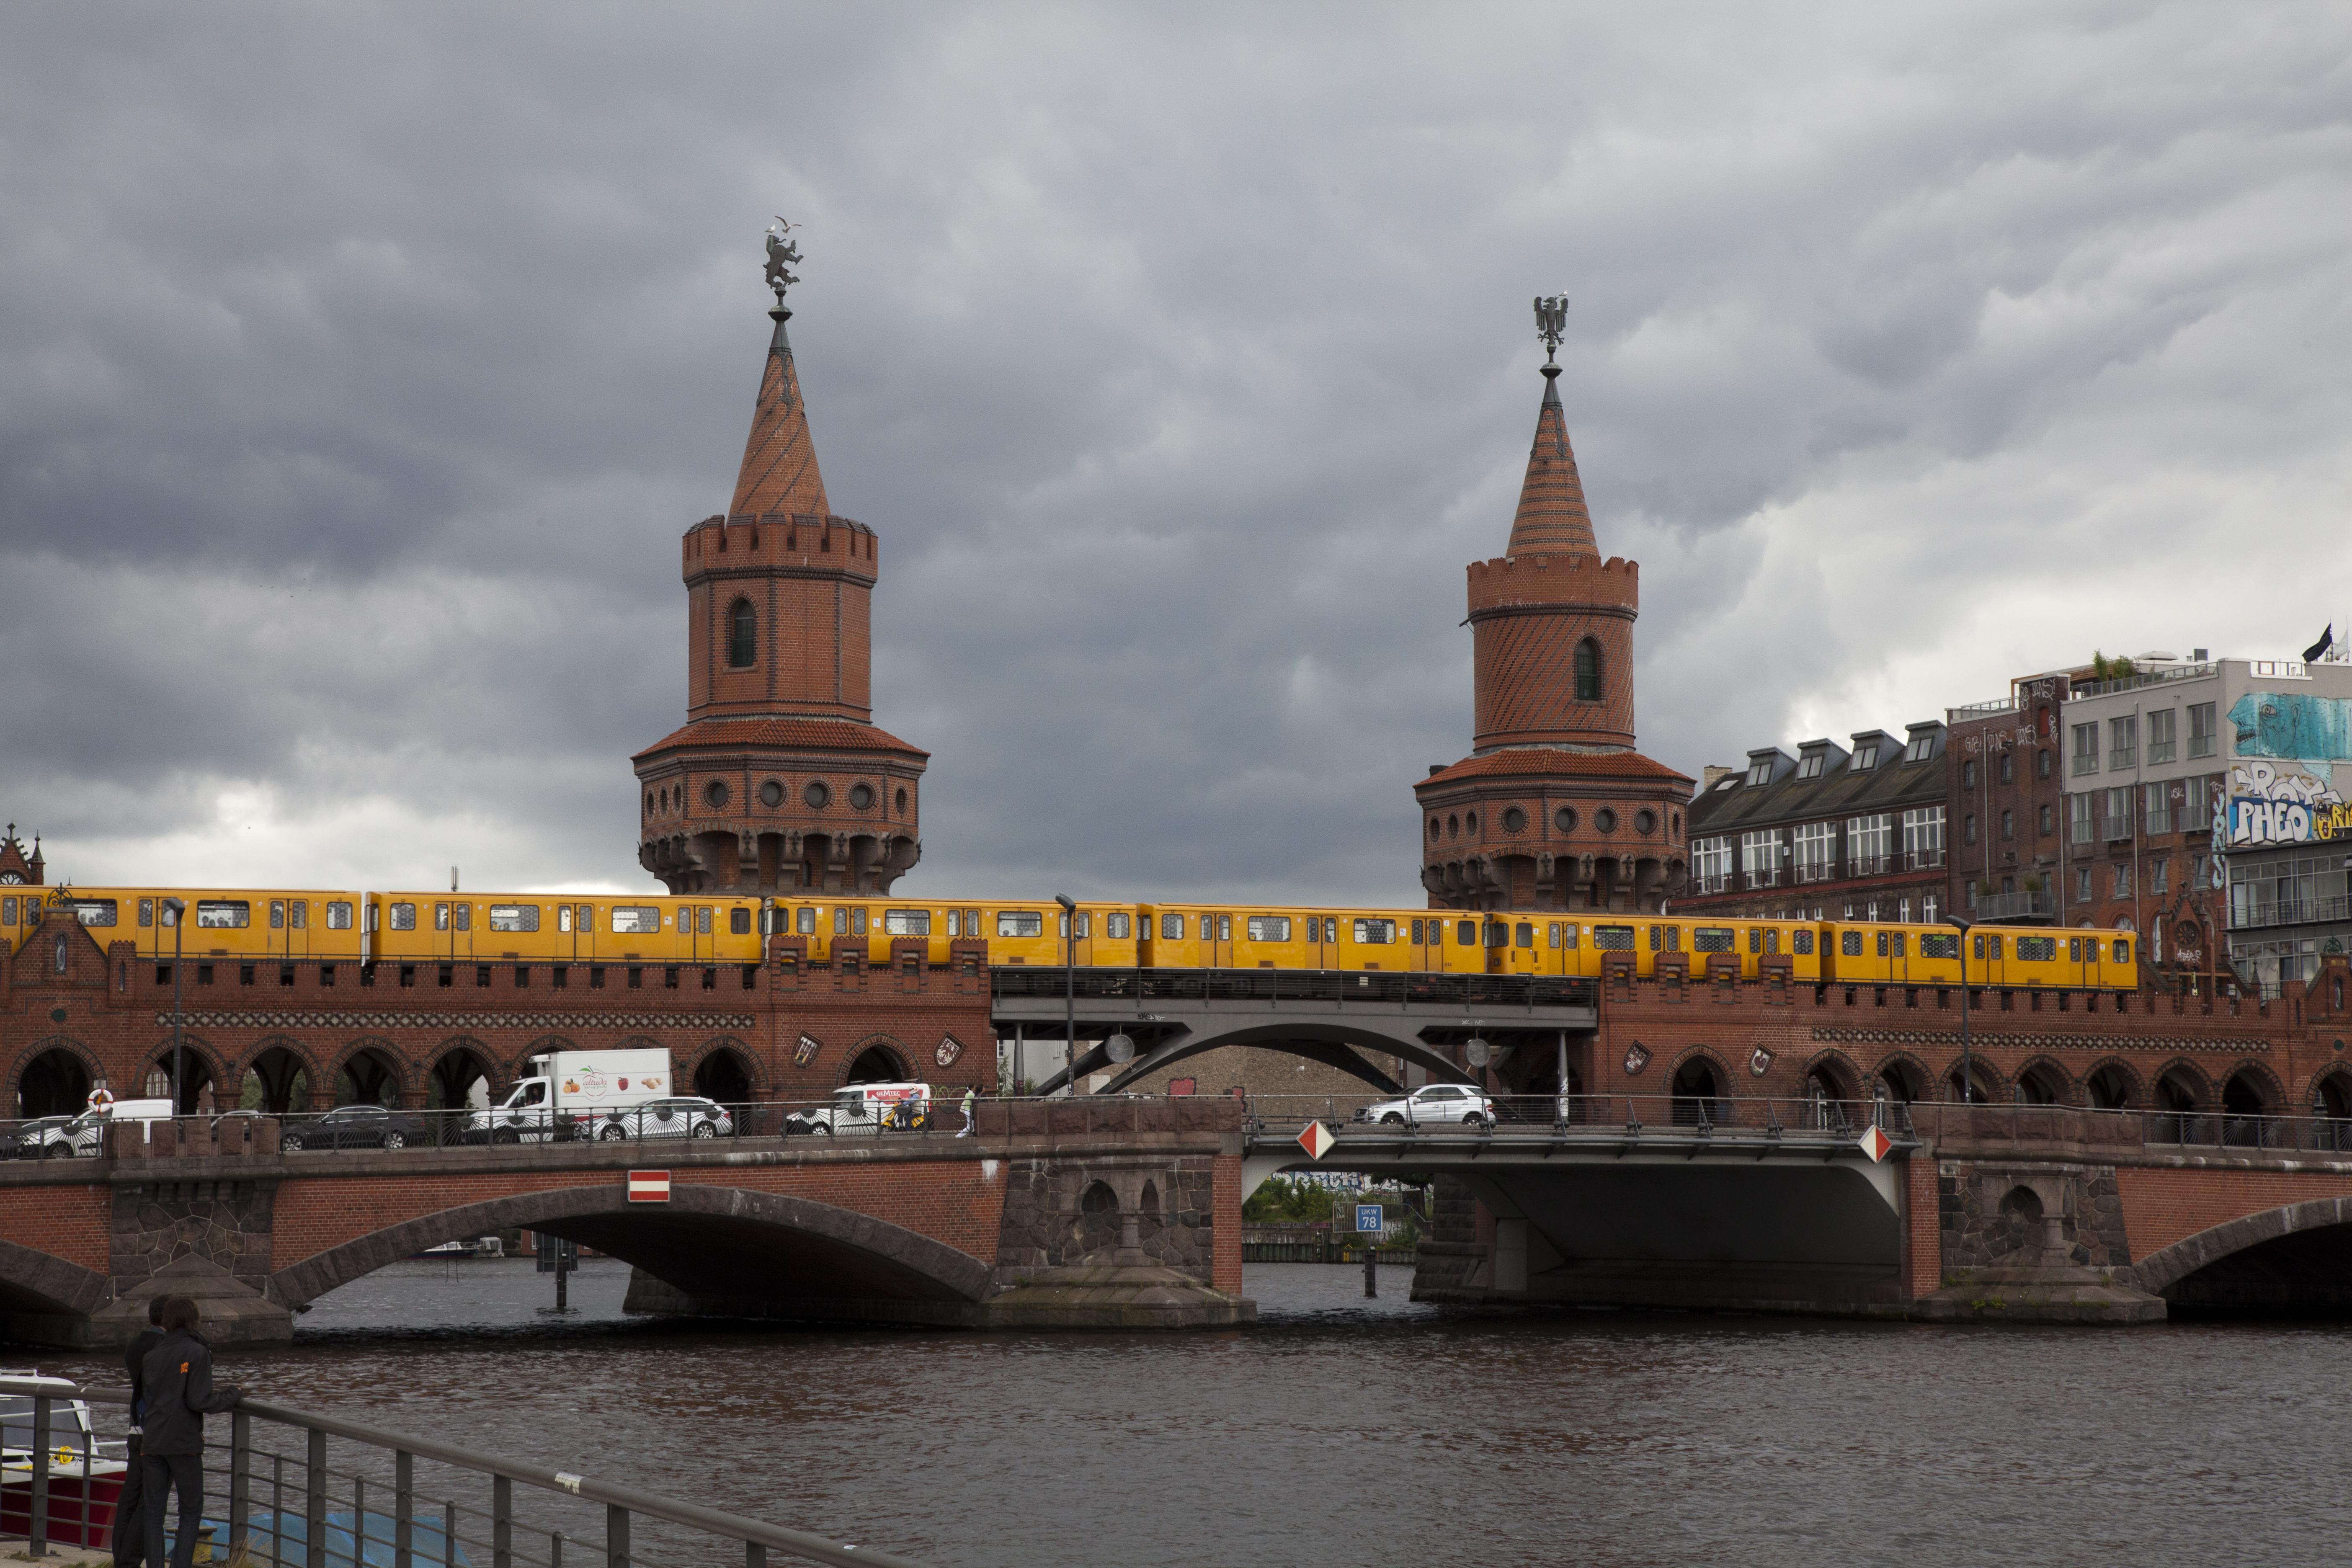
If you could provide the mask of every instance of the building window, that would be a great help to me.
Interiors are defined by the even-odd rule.
[[[1696,891],[1702,894],[1722,892],[1729,889],[1732,857],[1731,841],[1727,836],[1697,840],[1693,845],[1695,872],[1697,883]]]
[[[1903,814],[1904,848],[1907,865],[1914,869],[1939,867],[1944,864],[1946,807],[1940,805],[1909,809]]]
[[[1974,814],[1969,814],[1964,816],[1963,844],[1972,846],[1978,842],[1977,819]]]
[[[2047,837],[2053,832],[2053,813],[2051,805],[2044,804],[2038,808],[2037,820],[2038,834]]]
[[[1747,889],[1754,889],[1777,886],[1779,882],[1780,838],[1776,829],[1742,833],[1740,848]]]
[[[2133,830],[2132,791],[2128,786],[2107,789],[2105,793],[2105,837],[2110,841],[2130,838]]]
[[[2137,715],[2113,718],[2109,722],[2111,741],[2109,764],[2111,770],[2124,770],[2136,767],[2137,750]]]
[[[1963,763],[1961,784],[1964,790],[1971,790],[1976,787],[1977,776],[1976,763],[1972,761]]]
[[[1876,875],[1889,869],[1889,859],[1894,851],[1894,819],[1891,813],[1848,818],[1846,825],[1849,876]]]
[[[2013,812],[2008,808],[2000,812],[2000,837],[2004,841],[2014,840]]]
[[[1910,923],[1911,905],[1908,896],[1898,899],[1896,919],[1898,923]]]
[[[2142,809],[2146,831],[2150,834],[2169,833],[2174,826],[2170,803],[2170,786],[2162,783],[2142,786]]]
[[[2094,796],[2086,792],[2068,795],[2070,820],[2070,842],[2076,844],[2088,844],[2095,841],[2094,809]]]
[[[2089,903],[2093,899],[2092,872],[2088,867],[2077,868],[2075,898],[2078,903]]]
[[[2168,890],[2168,859],[2163,856],[2153,858],[2150,874],[2149,892],[2157,896],[2164,896]]]
[[[2098,726],[2095,721],[2073,726],[2073,773],[2077,775],[2095,773],[2098,770]]]
[[[1934,752],[1935,741],[1934,731],[1930,731],[1915,736],[1910,742],[1906,751],[1904,759],[1906,763],[1914,763],[1929,760]]]
[[[2192,759],[2214,756],[2216,748],[2215,703],[2192,704],[2189,709],[2190,730],[2189,755]]]
[[[748,668],[756,661],[756,642],[757,622],[756,612],[749,598],[739,598],[733,602],[730,616],[729,664],[735,668]]]
[[[1808,752],[1801,759],[1797,773],[1799,780],[1814,780],[1822,776],[1825,761],[1825,753],[1821,752]]]
[[[1829,821],[1801,825],[1794,830],[1793,860],[1793,879],[1799,883],[1825,880],[1832,877],[1834,854],[1834,825]]]
[[[1864,743],[1856,747],[1852,759],[1852,769],[1856,772],[1872,771],[1876,765],[1878,751],[1875,742]]]
[[[1975,881],[1970,880],[1964,883],[1963,889],[1965,908],[1972,913],[1977,908],[1978,892]],[[1849,919],[1852,911],[1849,907]]]
[[[1589,637],[1579,643],[1575,652],[1573,666],[1575,698],[1579,701],[1597,702],[1601,700],[1601,664],[1599,645],[1595,639]]]
[[[2008,784],[2013,783],[2013,754],[2005,751],[2000,757],[1999,767],[1999,779],[2001,784]]]
[[[1930,891],[1921,897],[1921,920],[1923,923],[1933,924],[1937,922],[1940,913],[1940,900],[1938,895]]]
[[[2113,866],[2111,878],[2112,898],[2124,899],[2132,897],[2132,868],[2129,862],[2123,862]]]
[[[2052,775],[2052,754],[2049,749],[2043,748],[2037,752],[2037,777],[2043,780],[2049,779]]]
[[[2147,761],[2150,765],[2175,762],[2177,753],[2176,732],[2176,710],[2167,709],[2147,712]]]

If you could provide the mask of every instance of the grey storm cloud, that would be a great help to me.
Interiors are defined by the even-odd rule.
[[[1643,563],[1639,680],[1643,749],[1688,772],[1762,744],[1921,719],[2097,647],[2290,652],[2344,612],[2352,208],[2352,15],[2330,5],[923,9],[15,6],[0,23],[0,804],[76,879],[401,886],[639,887],[629,754],[680,721],[686,656],[677,537],[729,496],[766,338],[758,233],[774,212],[805,224],[793,340],[833,505],[880,531],[876,720],[932,752],[919,889],[1413,900],[1416,776],[1467,749],[1470,687],[1462,569],[1505,541],[1540,388],[1528,299],[1573,297],[1561,388],[1603,549]]]

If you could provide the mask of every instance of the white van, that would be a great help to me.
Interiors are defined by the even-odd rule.
[[[172,1100],[162,1099],[120,1100],[87,1110],[68,1122],[47,1129],[41,1137],[45,1157],[97,1156],[104,1153],[104,1127],[110,1122],[136,1122],[148,1126],[147,1138],[153,1139],[152,1123],[173,1119]]]
[[[857,1083],[836,1089],[825,1106],[794,1110],[785,1118],[783,1134],[847,1135],[923,1130],[930,1123],[931,1087],[922,1082]]]
[[[501,1104],[468,1115],[464,1130],[466,1142],[540,1142],[583,1135],[588,1122],[672,1096],[670,1057],[666,1048],[547,1053],[529,1059],[529,1070]]]

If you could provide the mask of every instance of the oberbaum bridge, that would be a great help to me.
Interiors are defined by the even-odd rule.
[[[229,1086],[270,1062],[299,1064],[320,1110],[343,1076],[418,1108],[478,1074],[499,1094],[540,1051],[658,1044],[701,1090],[758,1108],[823,1100],[845,1080],[921,1074],[946,1103],[980,1089],[977,1133],[844,1138],[746,1136],[641,1147],[592,1142],[284,1152],[272,1116],[111,1127],[100,1159],[17,1160],[0,1169],[0,1335],[55,1346],[125,1342],[160,1290],[196,1295],[218,1336],[267,1344],[324,1292],[437,1244],[521,1227],[625,1259],[635,1310],[920,1324],[1170,1327],[1245,1322],[1241,1215],[1246,1194],[1273,1173],[1309,1169],[1434,1180],[1413,1280],[1416,1299],[2108,1323],[2159,1321],[2171,1307],[2322,1311],[2352,1307],[2352,1158],[2342,1123],[2289,1114],[2348,1069],[2345,959],[2276,1000],[2156,964],[2103,1009],[2020,988],[1816,985],[1769,956],[1748,976],[1668,952],[1645,974],[1619,953],[1591,980],[1305,973],[992,969],[980,943],[937,965],[913,942],[889,964],[807,963],[802,937],[776,933],[741,986],[556,991],[502,963],[466,989],[338,987],[311,962],[181,1016],[191,1073]],[[674,889],[886,891],[918,857],[921,752],[871,724],[868,630],[877,535],[830,510],[787,338],[782,258],[771,243],[773,333],[731,506],[685,531],[689,698],[686,725],[633,759],[646,798],[639,863]],[[1467,567],[1476,687],[1472,754],[1415,784],[1427,905],[1440,910],[1659,911],[1684,882],[1685,778],[1635,751],[1632,655],[1639,570],[1597,547],[1548,353],[1533,445],[1504,553]],[[173,1056],[173,1000],[152,964],[53,904],[0,963],[0,1067],[16,1106],[37,1082],[136,1084]],[[1354,1121],[1356,1101],[1185,1095],[1166,1074],[1196,1054],[1235,1044],[1312,1058],[1385,1092],[1409,1082],[1484,1084],[1503,1110],[1493,1123]],[[997,1098],[992,1053],[949,1044],[1021,1037],[1066,1042],[1076,1066],[1037,1099]],[[839,790],[753,788],[759,777],[878,780],[886,813],[847,831]],[[2250,1074],[2279,1115],[2214,1116],[2215,1085]],[[2082,1086],[2107,1068],[2132,1087],[2124,1110],[2092,1110]],[[12,833],[0,851],[0,881],[43,879]],[[665,1167],[666,1199],[632,1202],[632,1169]],[[2069,1087],[2056,1103],[2016,1104],[2026,1074]],[[2205,1087],[2197,1107],[2150,1103],[2158,1081]],[[1538,321],[1556,351],[1563,305],[1542,300]]]

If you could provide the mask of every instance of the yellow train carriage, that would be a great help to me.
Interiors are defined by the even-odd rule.
[[[1828,953],[1828,978],[1836,984],[1958,985],[1964,977],[1973,986],[2126,991],[2137,989],[2137,939],[2133,933],[1977,926],[1969,932],[1964,957],[1960,932],[1948,927],[1881,923],[1823,922],[1822,931]]]
[[[489,962],[707,963],[755,963],[761,956],[760,899],[633,895],[583,897],[543,894],[394,892],[367,894],[367,931],[372,957],[387,962]]]
[[[11,884],[0,889],[0,954],[13,952],[40,919],[47,890],[37,887]]]
[[[991,965],[1062,965],[1070,924],[1055,900],[1025,901],[851,900],[782,898],[775,901],[773,930],[803,937],[811,963],[831,963],[842,952],[861,952],[869,964],[887,963],[895,942],[919,938],[926,940],[926,963],[947,965],[956,941],[985,940]],[[1077,905],[1075,941],[1076,963],[1082,967],[1134,967],[1139,961],[1138,914],[1133,905],[1085,900]]]
[[[1137,907],[1146,967],[1176,969],[1270,968],[1320,970],[1421,970],[1435,967],[1443,956],[1443,920],[1424,910],[1310,909],[1303,906],[1244,906],[1154,902]]]
[[[188,959],[359,961],[362,955],[362,894],[349,890],[72,887],[55,889],[51,901],[72,904],[81,922],[102,947],[117,940],[133,941],[139,958],[169,962],[177,942]],[[184,931],[175,931],[166,899],[181,899],[186,909]],[[0,919],[0,933],[7,933],[5,919]]]
[[[1621,915],[1578,912],[1571,918],[1538,913],[1481,916],[1489,972],[1591,978],[1600,975],[1606,953],[1631,952],[1637,976],[1654,977],[1660,956],[1682,954],[1691,975],[1702,976],[1717,969],[1718,957],[1734,965],[1741,979],[1756,980],[1763,973],[1766,962],[1785,956],[1793,980],[1810,984],[1819,980],[1822,962],[1819,931],[1809,922]]]

